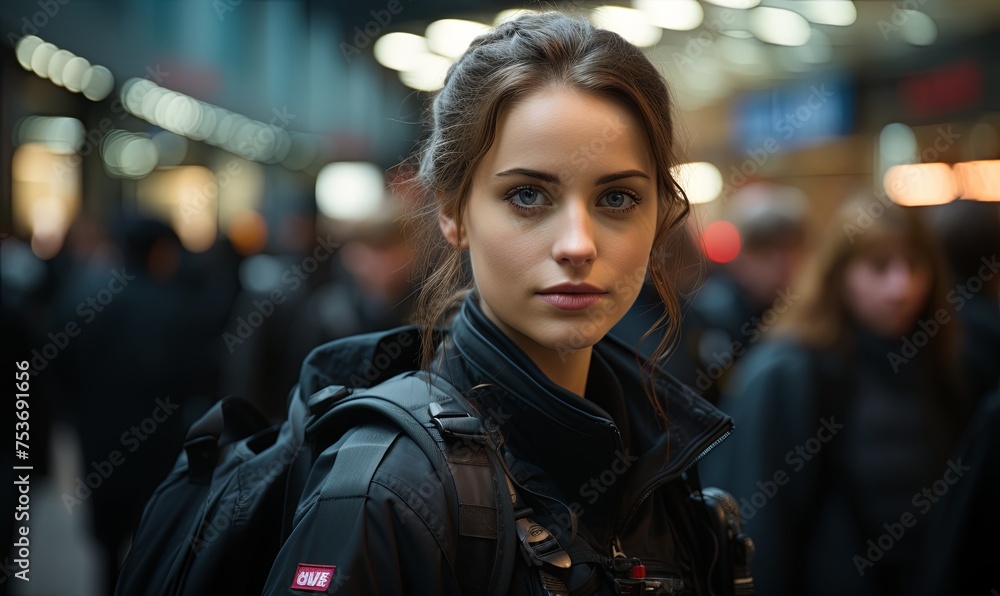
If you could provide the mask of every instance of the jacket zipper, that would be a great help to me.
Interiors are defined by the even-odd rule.
[[[644,502],[650,495],[666,483],[678,477],[685,472],[690,469],[711,450],[729,436],[733,430],[731,426],[720,435],[715,438],[708,446],[703,449],[681,470],[673,474],[668,475],[655,480],[650,483],[632,507],[629,513],[619,525],[616,532],[616,536],[621,534],[622,530],[626,527]]]

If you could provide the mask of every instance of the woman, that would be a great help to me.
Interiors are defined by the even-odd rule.
[[[615,34],[556,12],[507,21],[477,39],[450,71],[430,110],[430,134],[421,152],[419,176],[427,193],[431,231],[423,254],[432,256],[417,307],[426,340],[434,329],[444,329],[444,342],[423,345],[423,366],[464,392],[481,412],[497,412],[509,471],[536,523],[546,528],[572,558],[571,567],[537,566],[517,557],[509,594],[581,593],[616,594],[638,561],[672,593],[706,594],[719,565],[704,509],[690,496],[699,489],[695,463],[732,429],[729,418],[656,370],[642,368],[633,349],[604,336],[634,302],[648,268],[672,314],[678,311],[665,271],[667,238],[687,214],[687,201],[669,171],[676,162],[670,98],[662,77],[640,51]],[[390,593],[459,594],[460,588],[446,546],[455,540],[433,520],[448,519],[441,485],[416,448],[404,442],[393,445],[375,475],[359,538],[348,540],[337,563],[338,590],[355,594]],[[632,563],[620,570],[607,565],[616,553]]]
[[[732,414],[739,430],[717,455],[704,477],[733,493],[757,548],[752,568],[758,588],[767,595],[904,594],[920,566],[918,556],[925,524],[922,519],[937,497],[923,493],[950,472],[946,462],[966,418],[967,404],[956,371],[956,336],[959,326],[948,300],[952,283],[934,242],[916,209],[890,206],[865,229],[857,218],[878,203],[873,199],[846,202],[825,226],[823,235],[792,292],[795,300],[773,337],[740,363],[731,393],[725,395],[719,407]]]

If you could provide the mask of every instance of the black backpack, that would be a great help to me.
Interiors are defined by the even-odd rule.
[[[261,594],[272,567],[281,569],[280,549],[299,521],[306,520],[300,527],[358,518],[372,474],[395,437],[405,435],[421,448],[442,480],[459,532],[456,570],[464,594],[506,594],[516,551],[512,503],[502,467],[488,431],[460,393],[444,381],[415,370],[419,334],[413,326],[331,342],[314,351],[306,361],[314,364],[291,392],[287,421],[270,426],[258,407],[236,395],[223,398],[190,428],[176,465],[148,502],[117,582],[116,593],[122,596],[228,594]],[[338,479],[303,495],[309,472],[333,443],[339,443],[338,456],[328,472]],[[315,588],[334,588],[332,575],[317,569],[303,571],[300,580]],[[380,358],[387,346],[396,348],[392,358]],[[484,477],[493,485],[482,492]]]

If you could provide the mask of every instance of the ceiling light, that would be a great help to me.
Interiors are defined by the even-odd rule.
[[[759,39],[766,42],[786,46],[799,46],[808,42],[811,34],[811,29],[807,20],[800,15],[789,10],[769,7],[758,7],[751,11],[749,17],[749,24],[751,32]]]

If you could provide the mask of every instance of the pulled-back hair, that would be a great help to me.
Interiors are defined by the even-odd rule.
[[[425,117],[429,133],[416,156],[419,161],[417,176],[422,192],[423,208],[418,210],[420,247],[422,286],[413,318],[427,332],[440,326],[473,283],[463,263],[461,250],[448,244],[438,227],[438,213],[446,213],[460,225],[476,170],[495,140],[499,118],[519,101],[549,86],[563,87],[619,100],[636,115],[648,137],[648,144],[655,163],[659,222],[650,259],[649,275],[668,311],[655,327],[670,323],[654,355],[653,362],[665,355],[674,342],[681,309],[669,275],[671,238],[689,212],[688,200],[670,171],[675,164],[675,129],[670,95],[663,77],[639,49],[615,33],[596,28],[586,21],[555,12],[524,15],[503,23],[475,39],[464,55],[450,68]],[[426,332],[422,364],[429,367],[435,347]],[[580,156],[578,171],[560,172],[560,177],[579,175],[593,156]],[[658,414],[666,416],[649,383],[646,390]],[[632,277],[637,272],[621,272]]]

